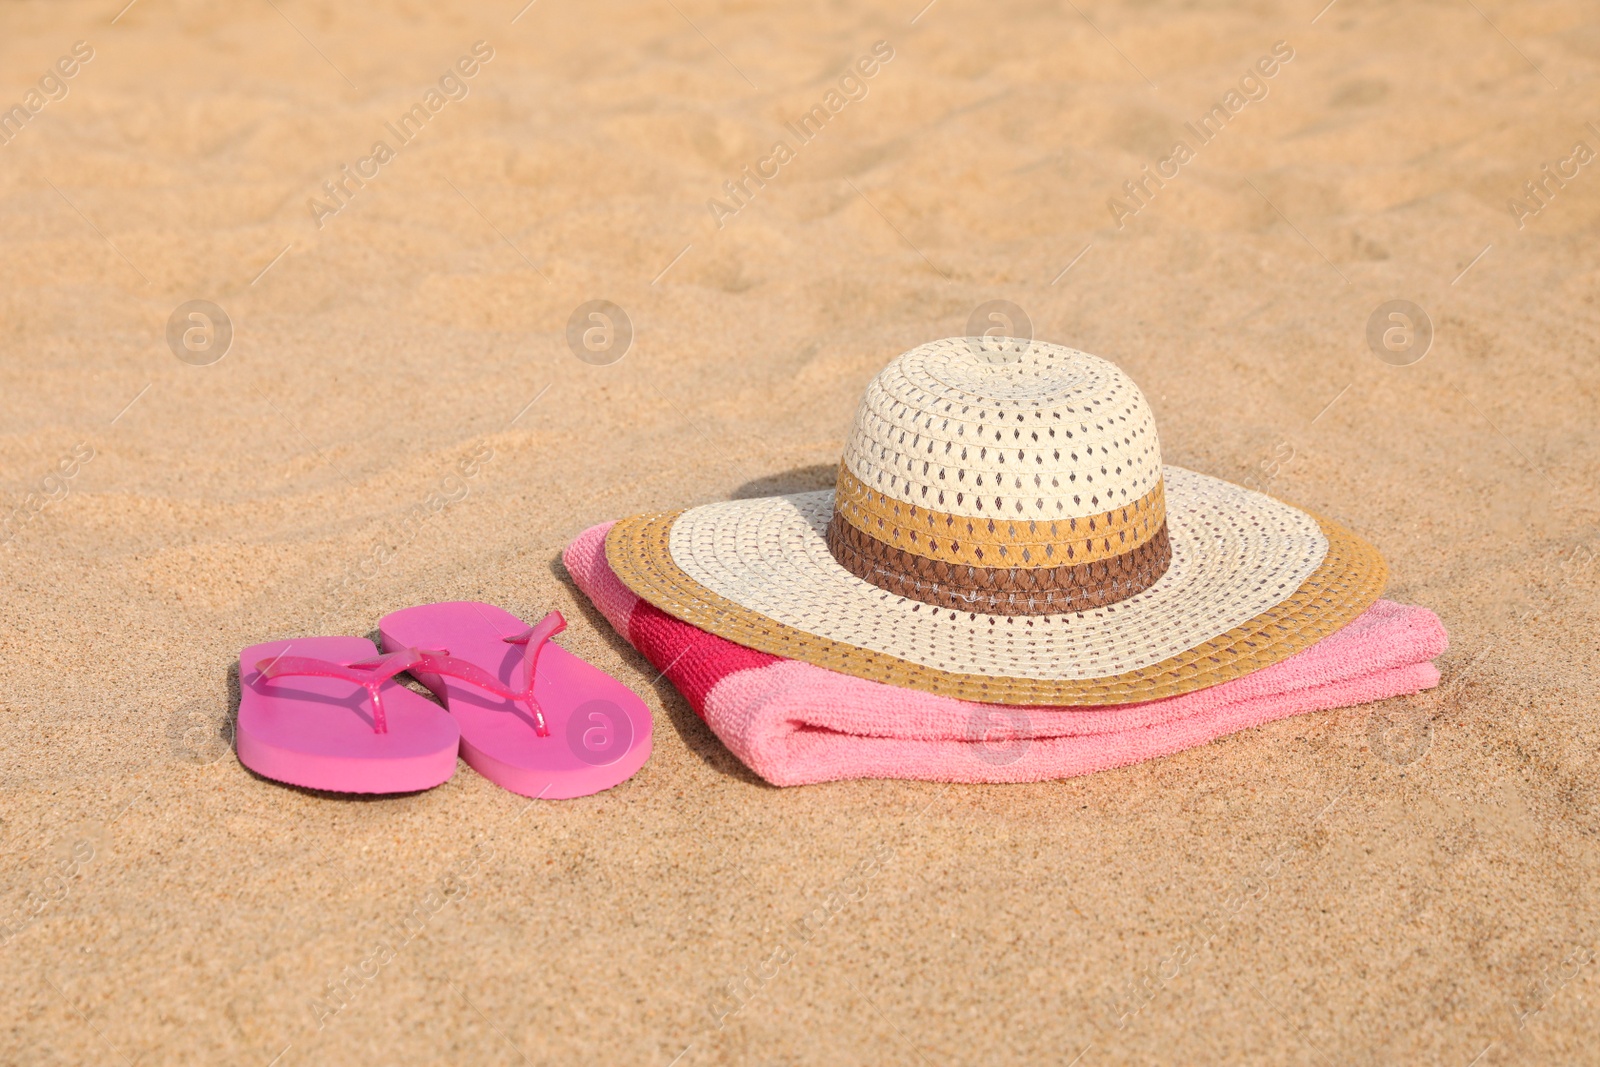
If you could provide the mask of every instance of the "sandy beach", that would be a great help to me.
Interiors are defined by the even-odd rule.
[[[1596,717],[1600,338],[1600,19],[1577,0],[1438,2],[733,4],[412,3],[4,0],[0,24],[0,1063],[483,1064],[1600,1064],[1600,729]],[[1433,692],[1251,729],[1170,758],[1069,780],[999,787],[870,780],[776,789],[748,772],[575,588],[558,557],[584,528],[627,514],[829,485],[862,388],[898,352],[955,334],[991,301],[1033,335],[1115,360],[1150,398],[1167,462],[1248,484],[1359,530],[1390,563],[1389,598],[1437,611],[1452,639]],[[230,748],[240,648],[294,635],[371,634],[386,611],[448,598],[489,600],[530,621],[559,608],[572,624],[559,641],[644,695],[654,717],[654,757],[623,786],[578,801],[527,802],[465,768],[430,792],[362,800],[282,786],[244,770]]]

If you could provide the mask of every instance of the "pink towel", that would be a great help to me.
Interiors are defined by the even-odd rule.
[[[956,782],[1020,782],[1070,777],[1165,756],[1243,729],[1293,715],[1419,692],[1437,685],[1440,673],[1430,661],[1448,645],[1443,625],[1430,610],[1380,600],[1347,626],[1287,660],[1211,688],[1143,703],[1101,707],[1029,707],[976,703],[886,685],[746,648],[672,617],[632,593],[609,568],[604,549],[609,522],[585,531],[568,546],[563,558],[570,575],[613,626],[675,685],[728,748],[761,777],[780,786],[859,778],[901,778]]]

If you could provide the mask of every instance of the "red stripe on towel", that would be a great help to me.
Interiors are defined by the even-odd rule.
[[[682,692],[697,715],[704,719],[707,695],[716,684],[729,675],[743,670],[764,667],[777,662],[779,657],[734,644],[666,614],[648,602],[640,601],[634,608],[629,619],[627,636],[630,642]]]

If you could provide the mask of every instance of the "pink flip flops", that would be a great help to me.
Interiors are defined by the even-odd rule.
[[[364,638],[328,637],[271,642],[248,647],[240,655],[241,698],[236,737],[240,762],[264,776],[295,785],[338,792],[385,793],[422,790],[444,783],[455,771],[457,750],[472,767],[502,786],[523,795],[556,799],[590,795],[625,781],[647,762],[651,749],[651,716],[639,697],[617,681],[549,640],[566,626],[556,611],[531,628],[501,609],[474,601],[419,606],[386,616],[380,625],[385,654]],[[394,681],[400,673],[410,673],[446,703],[444,709]]]
[[[418,648],[443,650],[443,654],[428,653],[409,671],[443,701],[460,728],[462,758],[479,773],[507,789],[529,797],[568,798],[596,793],[625,781],[642,767],[651,753],[652,719],[643,701],[623,684],[549,640],[566,626],[560,614],[554,611],[533,627],[494,605],[467,601],[422,605],[390,614],[379,622],[383,647],[395,653]]]
[[[460,730],[446,711],[393,680],[421,657],[414,650],[382,656],[368,639],[352,637],[318,637],[258,644],[242,650],[240,657],[241,698],[236,732],[239,761],[263,776],[303,787],[353,793],[390,793],[427,789],[447,781],[455,772]]]

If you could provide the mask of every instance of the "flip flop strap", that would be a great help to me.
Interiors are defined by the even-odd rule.
[[[500,639],[510,645],[522,645],[523,688],[519,690],[511,688],[475,665],[456,659],[447,652],[443,658],[453,670],[470,669],[483,679],[462,673],[456,675],[511,701],[525,701],[533,715],[533,733],[541,737],[550,737],[550,726],[544,718],[544,712],[532,690],[539,670],[539,655],[550,642],[551,638],[566,629],[566,620],[559,611],[552,611],[526,630]],[[451,670],[441,670],[437,673],[451,673]]]
[[[549,732],[542,710],[534,696],[537,662],[542,651],[554,636],[566,628],[566,621],[560,611],[551,611],[536,624],[519,634],[503,638],[504,643],[524,645],[523,663],[524,667],[525,689],[522,695],[534,712],[536,723],[536,732],[541,736],[548,736]]]
[[[306,676],[337,678],[360,685],[367,690],[373,711],[373,728],[375,733],[383,734],[388,732],[380,690],[384,683],[426,658],[427,654],[413,647],[347,664],[312,657],[283,655],[259,661],[256,666],[262,678],[273,679],[281,677]]]
[[[416,665],[417,671],[460,679],[490,692],[501,698],[514,701],[522,697],[523,693],[504,684],[486,670],[471,662],[452,656],[446,651],[425,653]]]
[[[525,685],[521,691],[513,689],[476,664],[450,655],[448,650],[423,650],[412,647],[349,664],[342,664],[313,657],[283,655],[259,661],[256,666],[262,677],[311,676],[336,678],[363,686],[368,692],[373,709],[374,733],[387,733],[387,723],[381,699],[381,686],[399,673],[412,670],[452,677],[468,682],[507,700],[527,702],[532,712],[537,736],[548,736],[550,731],[534,692],[538,659],[548,641],[566,628],[566,621],[559,611],[552,611],[538,623],[520,634],[502,639],[507,643],[524,645],[523,661]]]
[[[525,685],[521,690],[511,688],[477,664],[450,655],[448,651],[423,651],[416,667],[419,671],[457,678],[479,687],[505,700],[526,702],[533,713],[536,736],[549,736],[550,731],[542,709],[534,694],[537,663],[540,653],[550,638],[564,629],[567,624],[559,612],[551,612],[537,624],[520,634],[502,639],[507,643],[526,644],[523,658]]]

